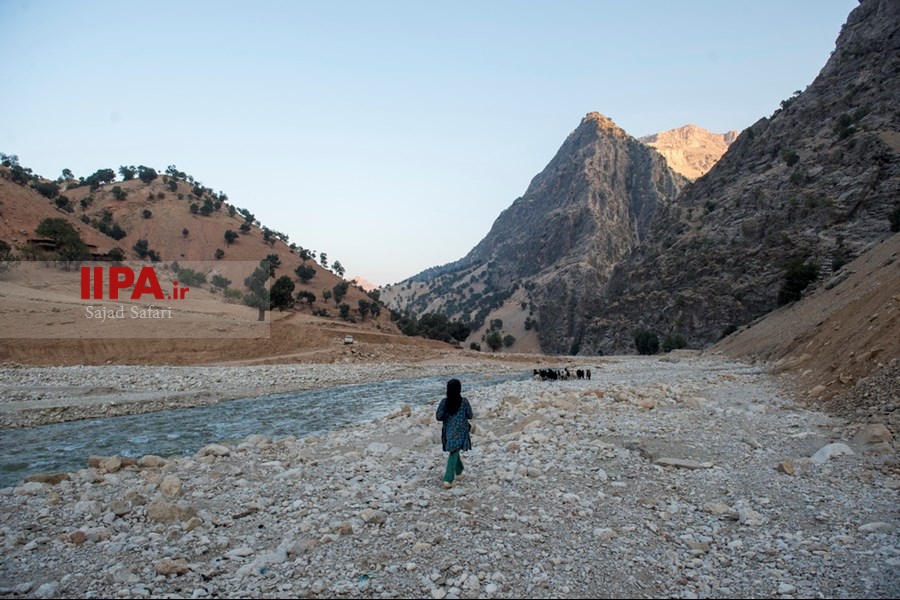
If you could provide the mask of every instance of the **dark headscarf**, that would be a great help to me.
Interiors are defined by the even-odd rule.
[[[462,398],[461,393],[461,382],[457,379],[450,379],[447,384],[447,401],[445,407],[446,413],[449,415],[455,415],[458,411],[461,405]]]

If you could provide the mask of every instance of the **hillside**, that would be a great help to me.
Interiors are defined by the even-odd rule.
[[[737,137],[739,132],[732,131],[722,134],[712,132],[692,124],[688,124],[682,127],[646,136],[640,137],[639,141],[655,149],[664,156],[671,169],[689,179],[694,180],[706,174],[727,150],[730,145]]]
[[[793,261],[817,268],[821,280],[889,235],[889,214],[897,208],[900,193],[900,114],[896,109],[900,83],[900,3],[882,0],[866,0],[852,11],[827,64],[809,88],[784,101],[781,108],[744,131],[708,174],[686,188],[676,201],[661,207],[642,246],[617,268],[585,334],[583,349],[593,353],[613,353],[632,350],[634,330],[642,327],[662,335],[679,332],[693,348],[717,342],[724,333],[772,311]]]
[[[360,302],[372,303],[372,299],[360,288],[315,261],[310,251],[286,242],[286,238],[256,222],[248,211],[231,207],[223,196],[181,177],[161,176],[148,182],[137,179],[111,181],[92,188],[72,180],[59,182],[60,195],[49,199],[34,189],[48,180],[14,181],[13,170],[0,166],[0,239],[12,247],[14,256],[49,261],[55,254],[35,245],[37,225],[47,218],[63,219],[76,229],[93,254],[101,257],[116,248],[122,249],[126,260],[142,260],[135,247],[139,240],[147,240],[146,248],[156,254],[164,289],[176,279],[173,265],[195,269],[207,276],[220,275],[231,279],[237,298],[227,298],[208,284],[192,286],[188,304],[180,305],[198,315],[231,314],[240,321],[255,311],[238,300],[245,291],[243,280],[261,259],[275,255],[280,262],[274,278],[286,275],[295,283],[294,296],[303,291],[315,295],[315,301],[299,300],[290,312],[273,317],[273,339],[242,341],[231,350],[225,340],[180,339],[167,349],[170,360],[178,355],[191,362],[258,356],[272,356],[312,348],[306,341],[319,339],[318,329],[352,329],[357,337],[365,332],[398,334],[387,310],[360,315],[356,309]],[[60,271],[35,271],[24,265],[0,275],[4,305],[4,338],[0,340],[0,360],[33,362],[86,360],[156,362],[155,354],[165,355],[164,344],[145,340],[146,344],[118,340],[88,341],[93,335],[122,337],[125,333],[92,333],[89,329],[69,331],[85,322],[84,318],[67,317],[68,326],[48,330],[44,324],[58,322],[52,315],[60,310],[73,311],[79,297],[77,274]],[[339,284],[347,287],[341,302],[352,309],[343,319],[333,292]],[[315,271],[307,281],[303,283],[294,271],[302,265]],[[194,336],[176,331],[176,338],[210,337],[201,330]],[[149,332],[150,337],[163,337],[171,333]],[[236,232],[230,244],[224,233]],[[153,324],[157,329],[168,323]]]
[[[516,339],[512,350],[572,353],[615,264],[625,259],[644,238],[657,209],[671,201],[687,180],[668,169],[663,158],[599,113],[589,113],[565,141],[543,171],[534,177],[525,194],[500,214],[483,240],[459,261],[427,271],[382,291],[382,298],[390,307],[419,314],[438,311],[477,326],[470,340],[484,342],[489,331]]]
[[[776,310],[751,326],[740,330],[715,345],[712,350],[732,357],[771,364],[773,372],[789,376],[784,382],[797,392],[798,397],[856,421],[886,422],[892,431],[900,431],[900,409],[896,402],[900,393],[900,233],[894,235],[843,267],[835,276],[821,284],[799,301]]]

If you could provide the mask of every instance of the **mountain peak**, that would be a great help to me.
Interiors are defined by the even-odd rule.
[[[583,127],[587,125],[596,127],[599,131],[623,137],[629,136],[625,131],[615,124],[613,120],[598,112],[589,112],[582,120],[579,127]]]
[[[656,149],[664,156],[672,169],[691,179],[695,179],[705,174],[725,152],[730,144],[736,139],[738,132],[732,131],[723,134],[715,133],[694,124],[688,124],[677,128],[639,138],[641,142]]]

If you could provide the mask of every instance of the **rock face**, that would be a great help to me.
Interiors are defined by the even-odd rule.
[[[745,130],[709,173],[686,189],[675,202],[661,205],[644,243],[614,273],[582,347],[593,352],[613,352],[633,348],[632,337],[635,327],[644,327],[661,334],[682,333],[695,348],[718,340],[729,328],[745,324],[774,309],[790,261],[798,260],[817,265],[820,279],[890,234],[889,214],[897,206],[900,189],[900,114],[896,109],[900,80],[900,4],[887,0],[863,1],[850,15],[838,39],[836,49],[818,77],[806,90],[782,102],[782,108]]]
[[[567,352],[577,347],[579,339],[614,266],[626,258],[644,238],[659,207],[670,203],[687,181],[667,167],[663,158],[598,113],[589,113],[567,139],[547,167],[533,179],[527,191],[497,218],[490,232],[466,257],[452,264],[431,269],[382,292],[382,298],[392,307],[420,314],[439,310],[448,316],[479,324],[492,320],[498,307],[507,306],[506,321],[528,321],[538,333],[541,350],[552,353]],[[510,319],[509,307],[518,307]]]
[[[638,138],[641,142],[654,148],[664,156],[669,166],[678,173],[692,180],[696,179],[706,174],[727,150],[730,145],[737,137],[739,132],[734,130],[721,134],[712,132],[692,124],[688,124],[682,127]]]

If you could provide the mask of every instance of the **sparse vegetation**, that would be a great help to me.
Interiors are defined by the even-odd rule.
[[[894,207],[894,208],[889,215],[890,231],[895,232],[900,231],[900,203]]]
[[[232,282],[231,280],[223,276],[218,274],[214,274],[211,279],[212,285],[216,288],[222,289],[226,289]]]
[[[230,245],[239,238],[239,234],[228,228],[224,234],[224,238],[227,244]]]
[[[655,354],[659,351],[660,345],[659,340],[657,335],[645,329],[640,329],[634,335],[634,340],[636,348],[639,354],[646,355],[651,355]]]
[[[218,248],[217,248],[214,254],[215,258],[218,260],[224,257],[225,253],[222,249]]]
[[[662,350],[667,353],[673,350],[687,347],[687,342],[683,335],[676,333],[671,333],[664,338],[662,344]]]
[[[786,270],[783,284],[778,295],[778,305],[784,305],[798,300],[802,297],[802,293],[818,276],[818,267],[811,263],[806,262],[802,259],[796,259],[790,262]]]

